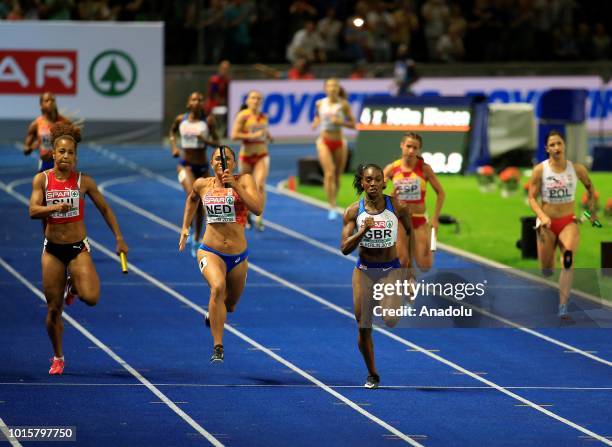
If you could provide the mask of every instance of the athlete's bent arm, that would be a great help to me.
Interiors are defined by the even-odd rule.
[[[176,141],[176,134],[179,130],[180,124],[183,118],[182,114],[176,117],[171,127],[169,137],[172,152],[172,156],[176,158],[181,154],[177,146]]]
[[[43,205],[45,177],[43,173],[39,173],[34,178],[32,184],[32,191],[29,206],[29,214],[31,219],[43,219],[56,212],[66,213],[71,209],[71,205],[65,203],[50,205]]]
[[[412,231],[412,225],[411,214],[408,207],[400,202],[396,198],[391,198],[392,204],[396,212],[398,219],[404,227],[407,235],[409,238]]]
[[[116,253],[128,253],[128,247],[123,238],[118,222],[114,213],[99,190],[95,181],[89,176],[82,174],[81,182],[85,190],[85,193],[90,197],[114,235],[116,240]]]
[[[357,215],[359,205],[356,203],[347,208],[344,215],[343,220],[342,238],[341,245],[341,250],[344,255],[347,255],[356,249],[368,229],[374,225],[373,218],[369,217],[365,219],[364,224],[357,232],[355,232]]]
[[[311,126],[313,130],[317,128],[319,126],[321,119],[319,113],[319,109],[320,101],[319,99],[316,103],[315,108],[315,113],[313,121]]]
[[[234,176],[227,169],[223,175],[222,180],[226,183],[232,188],[233,188],[240,197],[249,211],[258,216],[262,214],[263,208],[262,198],[258,191],[256,184],[253,178],[250,174],[243,174],[237,182]]]
[[[35,149],[34,145],[37,140],[37,124],[34,120],[30,125],[24,142],[23,151],[24,155],[29,155]]]
[[[586,188],[588,195],[588,210],[591,214],[591,221],[598,220],[595,214],[596,208],[596,204],[595,189],[588,175],[588,171],[584,165],[576,163],[574,166],[577,176]]]
[[[343,126],[352,129],[354,129],[356,125],[356,122],[349,104],[348,101],[344,100],[343,103],[343,111],[345,115],[346,119],[344,122],[340,123]]]
[[[207,116],[207,125],[209,129],[209,132],[211,139],[207,139],[203,138],[201,139],[208,145],[213,146],[217,146],[219,143],[219,138],[217,133],[216,124],[216,118],[212,115]]]
[[[528,197],[529,204],[532,209],[535,213],[538,219],[540,219],[541,225],[544,227],[550,227],[551,221],[549,217],[544,213],[537,200],[537,197],[540,192],[541,188],[542,174],[542,165],[537,165],[534,169],[532,175],[529,186]]]

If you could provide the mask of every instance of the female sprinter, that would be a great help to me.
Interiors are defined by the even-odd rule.
[[[347,208],[344,215],[341,248],[343,254],[347,255],[359,246],[359,258],[352,277],[353,297],[355,316],[358,323],[358,345],[369,373],[365,384],[365,388],[377,388],[381,380],[375,367],[371,320],[373,311],[372,274],[379,277],[377,283],[381,280],[395,282],[401,275],[396,244],[398,232],[402,227],[411,230],[410,210],[395,199],[383,194],[385,183],[382,169],[373,164],[358,167],[353,184],[358,194],[365,192],[365,196]],[[401,300],[400,296],[390,296],[380,301],[383,308],[398,308]],[[384,317],[387,326],[394,326],[397,322],[397,317]]]
[[[213,152],[211,163],[214,173],[213,177],[196,179],[192,190],[187,197],[179,246],[179,251],[183,250],[190,231],[190,225],[199,202],[203,203],[207,221],[205,232],[197,256],[200,270],[210,288],[208,315],[205,323],[211,327],[214,347],[211,362],[222,362],[224,358],[223,341],[223,333],[227,312],[233,312],[244,290],[248,266],[248,253],[245,232],[246,216],[248,211],[260,216],[263,209],[263,200],[251,175],[247,174],[233,176],[235,157],[234,152],[228,146],[222,146]],[[225,162],[227,169],[222,169]]]
[[[53,149],[50,140],[50,128],[54,123],[69,122],[69,120],[58,113],[55,96],[52,92],[43,92],[39,99],[41,115],[34,120],[30,125],[25,139],[23,151],[25,155],[28,155],[38,148],[39,153],[39,173],[54,167],[54,163],[52,153]]]
[[[75,296],[70,293],[71,285],[67,283],[66,270],[70,269],[72,281],[80,299],[91,307],[97,304],[100,292],[100,282],[90,254],[90,247],[87,240],[84,219],[85,205],[84,196],[89,195],[115,236],[117,253],[127,253],[128,249],[114,214],[91,177],[75,170],[77,159],[77,146],[81,139],[80,129],[68,123],[55,123],[50,130],[50,142],[53,149],[54,168],[36,174],[33,181],[29,209],[30,218],[47,220],[42,261],[42,283],[48,306],[46,321],[47,331],[53,346],[54,356],[49,374],[53,375],[62,374],[65,365],[62,347],[63,324],[62,317],[64,292],[66,289],[66,301],[69,305]]]
[[[262,199],[262,211],[265,205],[265,186],[269,171],[268,143],[272,140],[268,127],[268,116],[261,112],[263,97],[261,92],[253,90],[249,92],[246,101],[246,107],[237,114],[232,127],[231,138],[235,140],[241,140],[241,145],[239,157],[239,166],[241,174],[251,174],[254,178],[259,194]],[[256,220],[256,228],[260,231],[264,231],[263,217],[261,213]]]
[[[428,271],[433,265],[433,253],[430,248],[432,228],[437,233],[440,213],[444,202],[445,196],[444,190],[430,166],[426,164],[420,154],[422,147],[422,139],[420,135],[413,132],[407,132],[403,137],[400,146],[403,157],[386,166],[384,170],[385,179],[393,181],[395,197],[410,208],[413,232],[413,249],[408,251],[408,242],[401,231],[398,237],[398,251],[402,267],[411,266],[410,251],[414,253],[416,263],[421,271]],[[427,183],[428,181],[436,193],[436,205],[430,228],[427,218],[425,199]]]
[[[316,129],[321,123],[321,132],[316,144],[320,164],[324,174],[324,187],[330,207],[328,218],[333,221],[337,218],[336,201],[339,188],[341,176],[345,169],[348,156],[348,148],[346,140],[342,135],[342,127],[355,128],[355,120],[344,92],[337,79],[331,78],[326,80],[324,86],[326,97],[316,102],[315,116],[311,128]]]
[[[208,145],[216,146],[218,142],[218,137],[216,133],[216,123],[213,115],[205,116],[203,110],[204,99],[202,94],[194,91],[189,97],[187,103],[188,113],[178,115],[174,121],[170,130],[170,140],[173,158],[181,156],[177,169],[178,180],[187,194],[191,192],[195,179],[201,177],[208,177],[209,166],[206,151]],[[190,236],[191,254],[195,258],[197,249],[197,243],[201,235],[203,220],[203,212],[202,207],[198,206],[194,227],[195,233]],[[176,135],[178,131],[180,138],[180,150],[176,142]]]
[[[574,258],[579,242],[579,233],[574,214],[574,202],[576,187],[578,179],[583,183],[588,193],[589,199],[588,205],[591,212],[591,223],[598,219],[595,214],[595,200],[594,195],[595,189],[589,178],[587,170],[584,166],[567,160],[565,156],[565,143],[562,136],[558,131],[553,130],[546,136],[545,145],[549,158],[536,166],[533,171],[529,189],[529,203],[537,218],[536,222],[538,258],[544,275],[550,276],[555,265],[555,249],[559,246],[561,263],[563,267],[560,274],[559,282],[560,296],[558,314],[563,319],[569,318],[568,307],[569,297],[573,279]],[[541,206],[537,200],[537,194],[541,195]]]

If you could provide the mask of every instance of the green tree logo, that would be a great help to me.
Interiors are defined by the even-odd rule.
[[[124,52],[119,50],[107,50],[96,56],[90,66],[89,71],[89,79],[92,86],[99,94],[106,96],[121,96],[127,94],[135,85],[137,78],[137,68],[132,58]]]

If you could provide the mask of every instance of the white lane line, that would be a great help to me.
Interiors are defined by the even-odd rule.
[[[543,334],[535,330],[524,327],[512,321],[492,313],[481,308],[467,303],[463,304],[488,317],[504,323],[535,337],[581,355],[608,366],[612,366],[612,362],[569,344]],[[331,247],[312,238],[273,222],[264,219],[265,225],[280,232],[350,261],[356,262],[357,258],[353,255],[344,256],[339,249]],[[521,276],[510,267],[472,254],[443,244],[437,244],[444,249],[457,255],[488,266],[502,269]],[[284,195],[323,208],[328,208],[321,202],[311,198],[266,184],[266,190],[280,195]],[[525,279],[550,286],[558,290],[558,285],[552,282],[526,273]],[[605,305],[607,302],[591,295],[573,289],[572,292],[589,300]],[[169,184],[175,189],[183,191],[181,187],[174,182],[169,183],[165,177],[153,173],[150,177],[160,180],[165,179],[162,183]],[[135,170],[142,171],[142,167]]]
[[[409,444],[418,447],[423,446],[381,419],[363,409],[352,401],[328,386],[313,376],[236,329],[226,323],[226,329],[252,346],[262,351],[294,372],[305,378],[361,414],[400,438]],[[144,278],[149,282],[199,313],[207,316],[206,310],[191,301],[187,298],[140,269],[135,264],[130,264],[131,271]],[[156,390],[155,394],[161,399],[167,398],[140,374],[117,356],[77,322],[64,313],[64,317],[76,327],[81,328],[84,334],[89,334],[88,338],[118,361],[136,377],[150,385],[152,391]],[[44,295],[17,272],[13,269],[0,258],[0,264],[10,271],[40,297],[44,300]],[[116,254],[89,237],[90,244],[113,260],[117,258]],[[1,181],[0,187],[26,205],[28,202],[24,196],[14,191],[7,189]],[[180,234],[180,229],[175,225],[155,216],[156,220],[165,222],[165,226]],[[140,214],[146,211],[123,200],[134,209],[138,209]],[[187,418],[192,419],[178,407],[173,406]],[[115,196],[110,193],[104,192],[107,197]],[[215,441],[219,442],[207,432],[205,433]],[[214,445],[223,445],[219,443]]]
[[[405,345],[410,348],[415,349],[432,358],[487,385],[512,398],[530,406],[534,409],[556,420],[597,439],[606,444],[612,446],[612,443],[600,435],[586,428],[552,412],[509,390],[464,368],[459,365],[421,347],[389,331],[375,326],[374,330]],[[346,316],[353,321],[354,317],[352,313],[332,303],[273,274],[262,268],[250,263],[249,267],[264,276],[285,285],[289,288]],[[163,222],[163,226],[171,228],[180,235],[180,228],[154,214],[153,222]],[[121,199],[123,203],[127,203],[129,208],[139,215],[151,214],[128,201]],[[163,284],[141,271],[152,283],[165,290],[175,292]],[[316,380],[331,393],[337,393],[307,373],[300,370],[300,374],[312,381]],[[270,356],[277,357],[282,364],[287,361],[262,346]],[[228,330],[237,334],[240,338],[247,337],[229,326]],[[96,244],[108,254],[114,258],[114,254],[105,248]],[[357,411],[363,410],[356,404],[353,408]],[[351,401],[338,394],[344,399],[354,405]],[[261,345],[253,341],[252,346]],[[202,308],[201,313],[206,312]],[[405,437],[412,442],[411,438]]]
[[[1,417],[0,420],[0,431],[4,436],[11,446],[15,447],[19,447],[23,446],[20,444],[18,440],[10,436],[9,428],[8,427],[2,419]],[[1,437],[0,440],[2,440]]]
[[[64,311],[62,317],[88,339],[119,364],[146,387],[179,416],[213,445],[219,447],[224,446],[200,425],[181,409],[135,369],[119,356],[115,352],[102,342],[89,331]],[[0,257],[0,265],[3,267],[40,299],[46,302],[44,294],[33,285],[33,284],[14,269]]]
[[[214,388],[317,388],[316,384],[215,384],[193,383],[152,383],[157,387]],[[0,386],[9,386],[56,387],[140,387],[145,386],[141,383],[77,383],[73,382],[69,383],[55,382],[0,382]],[[489,386],[449,386],[427,385],[384,385],[379,388],[387,389],[434,390],[472,390],[497,391]],[[504,386],[505,389],[540,391],[612,391],[612,387],[579,387],[557,386]],[[329,388],[340,389],[363,389],[363,385],[338,385],[328,384]]]

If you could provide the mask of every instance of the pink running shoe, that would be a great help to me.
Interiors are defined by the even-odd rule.
[[[67,278],[64,293],[64,300],[66,305],[68,306],[73,304],[77,296],[74,292],[72,280],[70,275],[68,275]]]
[[[49,375],[61,375],[63,372],[65,364],[65,360],[53,358],[51,359],[52,363],[51,367],[49,371]]]

